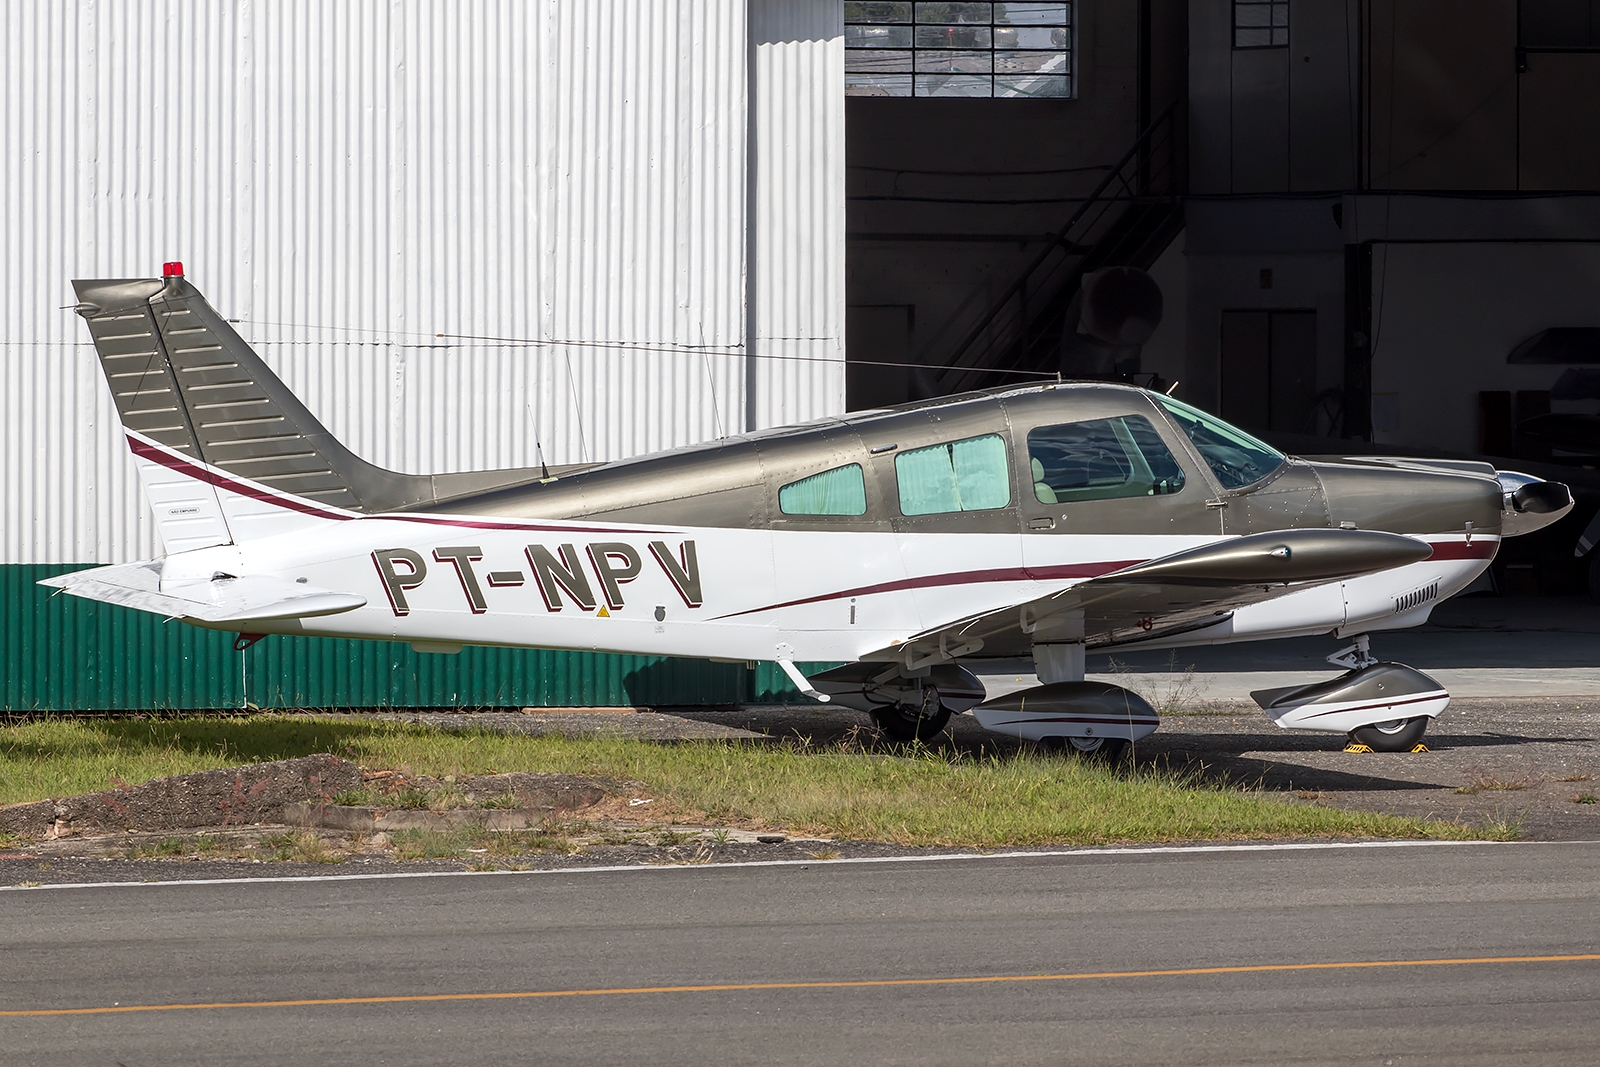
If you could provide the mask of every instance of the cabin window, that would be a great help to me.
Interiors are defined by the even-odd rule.
[[[779,491],[779,508],[784,515],[821,515],[859,516],[866,513],[866,499],[863,470],[859,464],[851,464],[823,472],[783,486]]]
[[[1155,399],[1163,406],[1189,438],[1225,489],[1237,489],[1261,480],[1283,464],[1285,457],[1273,448],[1232,425],[1172,398],[1156,395]]]
[[[1030,431],[1027,439],[1035,496],[1041,503],[1052,504],[1091,500],[1166,495],[1182,490],[1185,479],[1182,469],[1150,421],[1142,416],[1128,416],[1038,427]]]
[[[901,512],[907,516],[998,509],[1010,504],[1010,481],[1007,450],[1001,435],[986,435],[902,452],[896,457],[895,464]]]

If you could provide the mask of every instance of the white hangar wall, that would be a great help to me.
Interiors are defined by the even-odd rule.
[[[26,0],[9,11],[0,54],[0,155],[5,253],[0,259],[0,465],[5,509],[3,563],[103,562],[151,555],[158,547],[86,330],[71,311],[73,277],[154,276],[163,260],[182,259],[191,279],[338,436],[369,460],[412,473],[535,464],[538,447],[550,463],[613,458],[843,411],[843,61],[841,0],[638,0],[422,2],[284,0],[268,5]]]

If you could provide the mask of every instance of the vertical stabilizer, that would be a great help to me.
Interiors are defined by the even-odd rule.
[[[365,514],[425,508],[443,500],[537,480],[548,471],[514,469],[438,475],[409,475],[386,470],[359,458],[334,437],[185,278],[180,263],[168,263],[162,279],[74,280],[78,312],[86,319],[168,552],[248,540]]]
[[[149,301],[164,289],[159,278],[74,283],[80,299],[79,311],[87,320],[119,416],[126,430],[164,550],[173,553],[231,543],[232,539],[215,485],[184,470],[181,463],[157,461],[162,453],[201,463],[197,439],[179,393]],[[91,308],[83,304],[86,292],[98,303]]]
[[[75,281],[79,312],[86,319],[168,551],[222,544],[346,514],[392,510],[432,502],[432,479],[386,471],[359,458],[337,441],[184,277],[180,264],[169,264],[162,279]]]

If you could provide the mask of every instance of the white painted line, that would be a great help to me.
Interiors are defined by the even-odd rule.
[[[785,859],[696,863],[662,863],[553,868],[536,870],[466,871],[405,871],[331,875],[279,876],[68,883],[0,886],[0,892],[103,888],[134,888],[168,886],[331,882],[443,878],[717,870],[762,867],[913,863],[1075,857],[1286,851],[1348,850],[1456,846],[1497,846],[1537,844],[1600,844],[1596,842],[1509,842],[1430,840],[1379,840],[1375,841],[1275,843],[1214,845],[1096,847],[1058,850],[936,854],[904,856]]]

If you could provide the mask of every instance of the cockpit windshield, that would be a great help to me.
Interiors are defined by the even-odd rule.
[[[1275,449],[1221,420],[1172,398],[1157,394],[1153,397],[1163,406],[1187,435],[1225,489],[1238,489],[1258,481],[1270,474],[1285,461],[1285,457]]]

